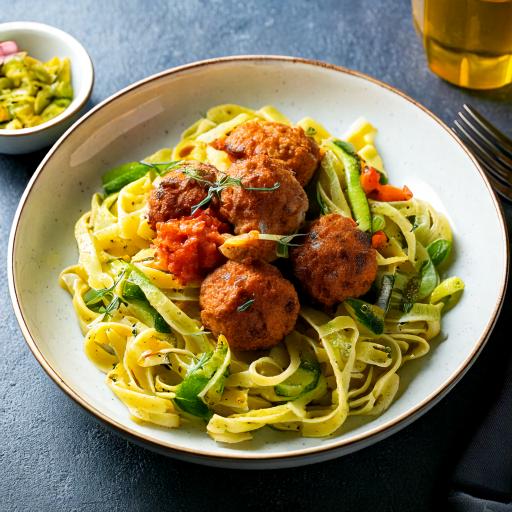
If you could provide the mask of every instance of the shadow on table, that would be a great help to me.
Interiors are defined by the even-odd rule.
[[[500,394],[504,389],[509,370],[512,353],[507,323],[512,313],[512,291],[509,287],[499,320],[486,346],[478,360],[461,383],[457,386],[449,397],[452,407],[446,421],[437,428],[452,430],[453,444],[445,459],[445,469],[442,475],[438,475],[436,487],[440,490],[436,495],[439,506],[446,505],[446,495],[452,490],[470,492],[477,490],[475,496],[500,500],[499,496],[493,495],[493,489],[477,488],[471,485],[472,476],[471,466],[479,467],[480,463],[476,458],[479,449],[474,444],[475,436],[494,406]],[[486,441],[507,446],[511,439],[500,439],[488,429],[485,434],[490,437]],[[467,460],[462,460],[470,449],[471,451],[470,467]],[[480,452],[481,458],[488,458],[488,454]],[[482,459],[481,464],[486,465]]]
[[[8,187],[16,192],[20,196],[25,187],[49,149],[49,147],[36,152],[22,155],[5,155],[0,154],[0,171],[2,175],[0,179],[4,188]]]
[[[483,99],[498,103],[502,105],[510,104],[512,101],[512,84],[498,89],[490,90],[472,90],[468,89],[464,91],[466,94],[477,99]]]
[[[42,161],[52,146],[50,145],[37,151],[25,154],[16,155],[0,154],[0,170],[2,174],[2,179],[6,180],[17,190],[24,188],[39,165]],[[95,105],[90,99],[86,104],[83,114],[87,112]]]

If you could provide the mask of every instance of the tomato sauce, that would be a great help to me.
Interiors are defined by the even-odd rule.
[[[225,259],[217,249],[225,241],[221,234],[228,232],[229,226],[212,215],[209,210],[200,210],[194,215],[157,223],[156,227],[157,235],[153,242],[156,248],[156,259],[158,266],[167,270],[177,277],[184,284],[200,281],[209,272],[223,263]]]

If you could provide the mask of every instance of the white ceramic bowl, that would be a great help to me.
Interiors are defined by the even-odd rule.
[[[83,111],[92,91],[94,80],[94,74],[92,62],[84,47],[74,38],[62,30],[40,23],[24,22],[12,22],[0,24],[0,41],[14,40],[22,51],[27,51],[29,55],[40,60],[45,61],[55,57],[68,57],[71,62],[72,83],[74,92],[74,96],[70,105],[58,116],[38,126],[16,130],[0,130],[0,153],[13,154],[19,154],[31,152],[53,144],[80,115]]]
[[[9,248],[9,273],[11,297],[23,333],[36,358],[54,381],[70,396],[99,419],[135,441],[167,454],[210,464],[239,467],[264,467],[291,466],[330,458],[362,448],[402,428],[436,403],[463,376],[483,347],[502,304],[507,277],[508,249],[504,222],[499,205],[479,167],[449,129],[424,108],[394,89],[363,75],[327,64],[283,57],[235,57],[202,62],[165,71],[119,92],[93,109],[71,128],[46,156],[27,187],[14,220]],[[293,120],[309,115],[324,123],[332,133],[341,134],[356,117],[363,115],[379,128],[377,142],[393,183],[405,185],[449,216],[455,235],[455,261],[450,272],[465,279],[466,289],[459,305],[443,318],[443,332],[446,338],[434,344],[429,355],[402,368],[399,397],[383,415],[373,418],[350,418],[340,432],[326,439],[308,439],[267,429],[258,432],[252,442],[231,446],[214,443],[202,429],[167,430],[132,422],[124,405],[119,402],[104,383],[104,375],[89,362],[83,352],[83,340],[68,294],[57,285],[59,270],[78,261],[73,226],[80,213],[88,209],[92,192],[100,189],[100,177],[107,168],[126,161],[135,160],[176,142],[181,131],[211,106],[229,101],[256,108],[269,103],[275,105]]]

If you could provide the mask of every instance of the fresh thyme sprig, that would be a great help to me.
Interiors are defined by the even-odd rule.
[[[280,238],[277,242],[276,251],[276,255],[279,257],[286,258],[289,256],[288,251],[288,247],[297,247],[303,244],[295,243],[290,242],[296,237],[301,236],[305,236],[308,234],[302,233],[295,233],[295,234],[284,236]]]
[[[112,293],[115,288],[119,283],[124,276],[124,271],[120,273],[120,274],[113,284],[110,287],[99,289],[90,288],[84,295],[83,298],[86,305],[89,306],[94,305],[98,303],[107,295]]]
[[[253,298],[248,300],[239,306],[237,308],[237,312],[242,312],[246,311],[251,308],[255,301],[255,299]]]
[[[118,309],[121,304],[121,299],[114,291],[117,285],[120,283],[124,276],[124,270],[114,282],[112,286],[97,290],[92,288],[85,293],[83,298],[86,305],[91,307],[91,309],[95,310],[99,313],[103,313],[103,320],[109,317],[114,311]],[[104,299],[108,299],[109,303],[105,306],[103,302]],[[98,306],[100,302],[103,303],[99,306]]]
[[[219,179],[213,182],[204,178],[195,169],[188,169],[184,168],[181,173],[198,182],[208,185],[207,195],[204,199],[192,207],[191,211],[192,215],[196,213],[198,209],[203,207],[210,203],[214,196],[220,198],[221,191],[229,187],[238,186],[245,190],[252,191],[270,192],[277,190],[280,186],[280,182],[275,182],[272,187],[248,187],[243,184],[240,178],[232,177],[224,173],[220,173],[223,175]]]
[[[110,317],[113,312],[118,309],[121,304],[121,299],[118,295],[114,294],[113,293],[112,299],[106,307],[102,308],[100,306],[99,312],[104,314],[104,320],[108,317]]]
[[[184,161],[180,160],[165,162],[160,162],[156,163],[144,161],[139,161],[140,164],[154,170],[157,174],[161,176],[167,173],[174,168],[183,163]]]

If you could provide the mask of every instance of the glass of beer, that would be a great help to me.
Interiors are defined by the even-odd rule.
[[[472,89],[493,89],[512,83],[512,0],[412,0],[413,19],[416,28],[421,35],[430,69],[440,77],[456,85]]]

